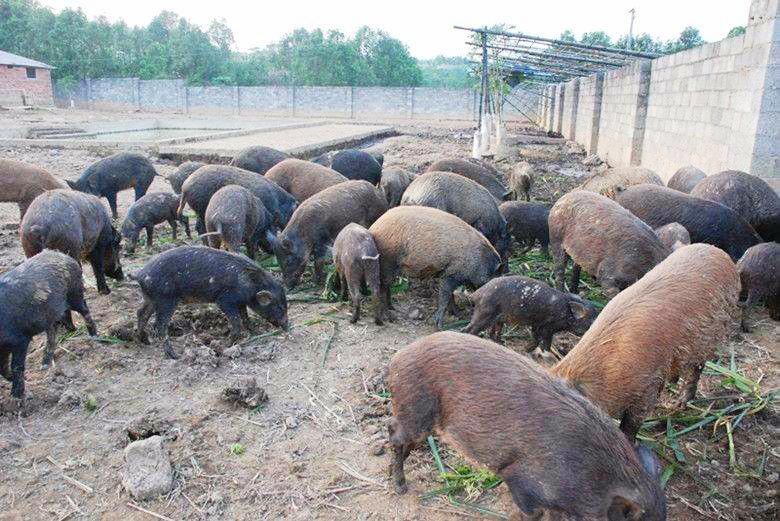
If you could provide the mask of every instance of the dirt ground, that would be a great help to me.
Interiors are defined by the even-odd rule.
[[[93,340],[84,333],[61,337],[54,367],[44,372],[40,367],[44,334],[33,339],[28,358],[26,408],[14,411],[7,382],[0,381],[0,519],[197,519],[403,519],[504,518],[516,510],[505,487],[475,486],[446,495],[431,493],[445,485],[427,445],[414,451],[407,464],[408,494],[399,498],[387,488],[386,426],[390,407],[381,372],[395,352],[417,338],[434,331],[430,318],[435,306],[429,288],[418,284],[396,295],[397,321],[378,328],[368,316],[351,326],[347,304],[324,300],[307,278],[302,285],[309,289],[289,295],[291,331],[282,335],[259,317],[237,348],[226,350],[227,322],[213,306],[180,306],[170,329],[180,360],[166,360],[159,345],[144,346],[125,339],[141,299],[134,282],[110,283],[112,294],[98,295],[89,265],[84,265],[88,301],[102,337]],[[754,402],[738,420],[731,414],[670,441],[667,430],[684,428],[662,407],[658,417],[671,419],[648,423],[642,436],[657,444],[666,467],[669,519],[776,519],[780,441],[777,408],[768,394],[777,388],[780,329],[761,308],[751,314],[751,334],[736,333],[719,351],[721,363],[758,383],[748,392],[736,390],[734,381],[710,371],[702,379],[698,413]],[[400,135],[371,144],[369,148],[385,154],[385,166],[419,171],[436,158],[469,154],[471,130],[466,124],[397,124]],[[175,487],[166,497],[136,504],[121,487],[124,448],[135,436],[163,435],[175,472]],[[577,176],[587,173],[584,153],[563,141],[550,144],[513,144],[510,160],[495,165],[504,172],[518,157],[530,160],[539,171],[533,197],[551,202],[577,184]],[[91,152],[0,147],[0,157],[35,163],[61,178],[74,178],[99,156]],[[0,204],[0,273],[24,260],[18,239],[18,210],[14,205]],[[222,400],[222,391],[239,378],[253,376],[268,394],[268,401],[249,409]],[[141,246],[135,256],[123,259],[125,273],[139,268],[154,253],[171,246],[168,225],[161,225],[151,254]],[[507,339],[508,346],[523,352],[531,337],[520,330]],[[464,464],[457,454],[440,445],[444,465],[455,470]],[[515,264],[518,273],[537,268],[534,253]],[[564,348],[576,343],[576,336],[556,335],[555,345]],[[120,216],[132,205],[132,193],[120,193]],[[511,126],[510,134],[539,135],[535,129]],[[471,310],[459,297],[460,315],[448,320],[467,319]],[[161,175],[176,169],[172,163],[154,160]],[[150,190],[171,190],[164,178],[158,177]]]

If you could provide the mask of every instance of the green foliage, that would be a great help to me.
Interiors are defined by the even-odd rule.
[[[746,26],[735,26],[728,32],[727,37],[734,37],[739,36],[745,34],[746,30]]]
[[[702,39],[698,29],[690,26],[684,29],[676,40],[664,42],[646,33],[635,36],[630,43],[627,34],[613,42],[609,35],[602,31],[585,32],[579,40],[571,30],[565,30],[558,39],[567,42],[626,49],[642,52],[658,54],[671,54],[707,43]],[[746,28],[739,26],[732,29],[727,36],[735,36],[743,33]]]
[[[215,84],[261,85],[266,84],[400,86],[414,86],[422,84],[423,72],[404,44],[381,31],[363,26],[351,39],[337,31],[329,31],[298,29],[264,49],[254,49],[247,53],[236,53],[233,33],[224,20],[212,20],[206,31],[170,11],[162,11],[145,27],[129,27],[122,21],[112,23],[102,17],[90,21],[80,9],[64,9],[59,14],[33,0],[0,0],[0,49],[49,63],[57,68],[53,72],[55,80],[65,79],[64,89],[74,89],[78,79],[108,77],[138,77],[142,79],[182,78],[192,85]]]
[[[97,400],[95,396],[91,394],[87,394],[84,399],[83,404],[84,408],[89,412],[94,412],[97,408],[98,404]]]
[[[235,443],[230,446],[230,453],[237,456],[243,455],[245,452],[245,448],[242,444],[238,443]]]
[[[459,57],[438,56],[429,60],[419,60],[418,63],[422,71],[422,85],[428,87],[467,88],[473,85],[474,79],[471,73],[471,67],[467,58]]]

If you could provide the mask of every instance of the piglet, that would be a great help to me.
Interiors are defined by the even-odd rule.
[[[191,238],[191,234],[188,217],[183,214],[177,217],[177,209],[180,202],[180,196],[167,192],[148,193],[142,197],[131,206],[121,228],[121,234],[127,241],[126,251],[130,254],[134,253],[141,230],[145,229],[147,237],[147,250],[152,249],[154,229],[155,225],[167,221],[171,227],[173,240],[177,240],[177,221],[181,222],[188,238]]]
[[[375,324],[380,325],[384,324],[381,318],[379,301],[380,293],[379,254],[372,236],[367,229],[356,223],[351,223],[341,230],[334,241],[333,250],[333,257],[336,269],[340,277],[342,295],[344,299],[348,290],[352,308],[352,323],[357,322],[360,316],[360,307],[361,299],[360,288],[363,281],[370,288],[376,302]]]

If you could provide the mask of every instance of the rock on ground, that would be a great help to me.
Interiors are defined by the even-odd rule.
[[[132,497],[138,500],[150,499],[169,492],[173,486],[173,470],[167,452],[164,447],[162,436],[153,436],[146,439],[136,441],[128,445],[124,450],[125,466],[122,475],[122,484]]]

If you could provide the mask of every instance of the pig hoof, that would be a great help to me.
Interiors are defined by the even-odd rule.
[[[375,325],[379,326],[383,326],[384,324],[383,320],[379,318],[375,318],[374,323],[375,321]]]
[[[107,288],[99,288],[98,290],[99,294],[104,295],[108,295],[111,293],[110,289],[106,287]]]
[[[170,359],[176,360],[179,358],[171,346],[166,346],[164,350],[166,356]]]
[[[355,314],[354,313],[350,319],[350,323],[354,324],[357,323],[358,319],[358,316]]]
[[[395,482],[394,485],[394,489],[397,494],[402,495],[406,494],[408,490],[407,484],[405,482],[401,483]]]

